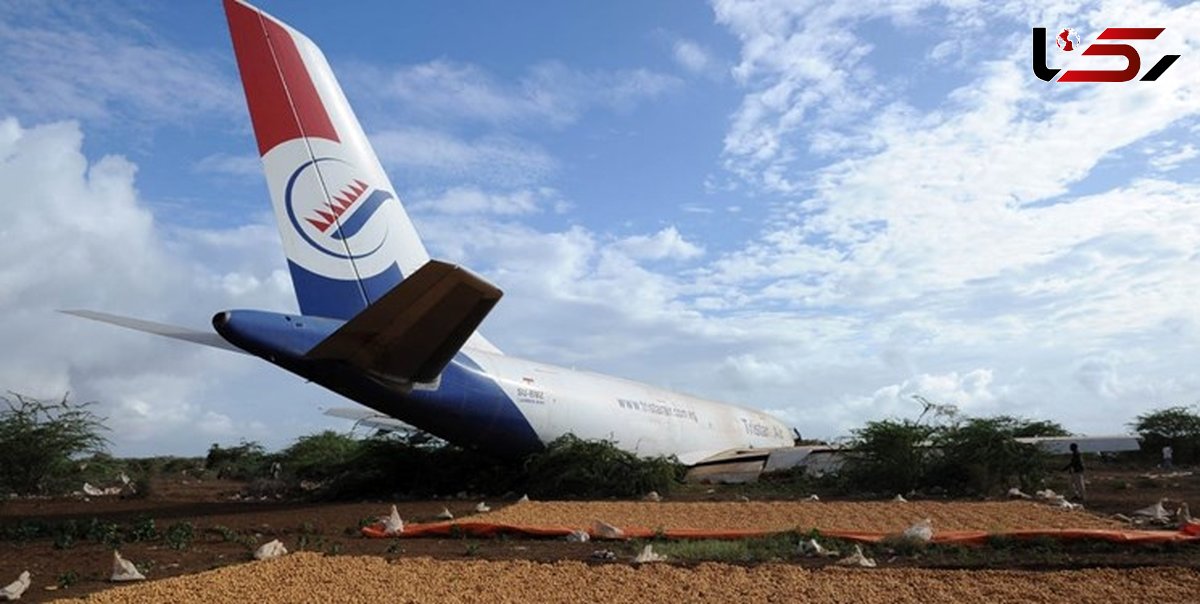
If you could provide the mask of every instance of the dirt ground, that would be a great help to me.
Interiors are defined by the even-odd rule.
[[[250,560],[253,545],[279,538],[290,551],[376,556],[386,559],[428,557],[439,560],[481,560],[576,561],[590,563],[598,544],[532,539],[434,539],[374,540],[361,537],[358,530],[362,523],[387,512],[392,502],[326,503],[233,500],[243,484],[226,481],[201,481],[178,478],[156,482],[152,497],[141,499],[97,498],[90,500],[13,500],[0,502],[0,527],[32,522],[98,519],[127,525],[151,518],[160,532],[177,523],[190,522],[195,528],[194,540],[182,550],[171,549],[161,540],[121,545],[121,554],[141,567],[154,579],[197,573]],[[50,537],[24,541],[0,540],[0,586],[16,578],[21,571],[30,570],[34,583],[22,601],[41,601],[65,597],[78,597],[113,586],[107,580],[111,566],[111,549],[94,541],[78,541],[60,549]],[[1071,550],[1033,559],[1005,556],[962,559],[906,557],[889,561],[889,566],[938,568],[1043,569],[1149,566],[1200,568],[1199,547],[1170,548],[1113,546],[1094,550]],[[1154,472],[1143,469],[1108,469],[1091,472],[1088,510],[1094,514],[1129,513],[1165,497],[1168,510],[1181,501],[1200,502],[1200,476],[1149,477]],[[472,514],[478,499],[465,499],[395,502],[405,522],[432,522],[445,506],[458,517]],[[734,485],[713,487],[696,484],[669,498],[673,501],[735,501],[747,491],[757,500],[764,497]],[[623,558],[632,557],[638,543],[605,544]],[[799,560],[793,566],[823,565],[821,561]],[[487,501],[496,511],[513,502]],[[783,494],[783,499],[800,499],[809,493]]]

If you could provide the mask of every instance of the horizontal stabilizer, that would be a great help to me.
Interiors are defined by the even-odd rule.
[[[247,354],[228,342],[215,332],[197,330],[105,313],[87,310],[61,310],[62,313],[111,324],[126,328],[230,351]]]
[[[342,360],[362,370],[413,383],[434,381],[502,296],[501,290],[465,269],[439,261],[430,261],[337,330],[307,353],[306,357],[313,360]]]

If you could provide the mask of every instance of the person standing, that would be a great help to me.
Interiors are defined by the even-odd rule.
[[[1173,448],[1169,445],[1162,447],[1162,466],[1164,470],[1171,470],[1173,466]]]
[[[1084,467],[1077,443],[1071,443],[1069,448],[1071,452],[1071,458],[1069,462],[1064,468],[1069,474],[1070,485],[1074,496],[1080,501],[1085,501],[1086,495],[1084,477]]]

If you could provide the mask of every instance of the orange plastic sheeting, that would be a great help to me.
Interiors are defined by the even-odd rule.
[[[935,532],[932,541],[941,544],[984,545],[988,539],[997,537],[1019,539],[1048,538],[1065,541],[1084,540],[1098,540],[1127,543],[1151,543],[1200,541],[1200,523],[1187,524],[1179,532],[1159,531],[1094,529],[1032,529],[997,532],[977,531],[955,531]],[[393,537],[458,536],[490,537],[502,534],[512,534],[530,537],[563,537],[572,533],[575,529],[564,527],[521,526],[480,522],[447,522],[406,525],[403,533]],[[643,527],[621,528],[627,538],[664,537],[670,539],[739,539],[761,537],[779,533],[777,531],[689,529],[656,530]],[[893,534],[886,533],[846,531],[821,531],[821,535],[834,538],[867,543],[876,543]],[[375,538],[392,537],[384,533],[382,523],[362,528],[364,536]]]

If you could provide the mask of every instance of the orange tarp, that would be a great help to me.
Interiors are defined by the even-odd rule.
[[[1128,543],[1154,543],[1196,541],[1200,540],[1200,523],[1190,523],[1178,531],[1124,530],[1106,529],[1030,529],[998,532],[976,531],[955,531],[935,532],[932,543],[982,545],[990,538],[1006,538],[1021,539],[1048,538],[1067,541],[1074,540],[1098,540]],[[447,522],[405,525],[404,532],[394,537],[434,537],[457,536],[490,537],[503,534],[531,537],[565,537],[577,529],[558,526],[521,526],[481,522]],[[627,538],[643,538],[662,537],[670,539],[737,539],[761,537],[779,533],[779,531],[688,529],[658,530],[642,527],[622,527],[622,531]],[[829,530],[820,532],[823,536],[859,542],[876,543],[891,535],[884,533]],[[381,523],[362,528],[364,536],[375,538],[390,537],[384,533]]]

